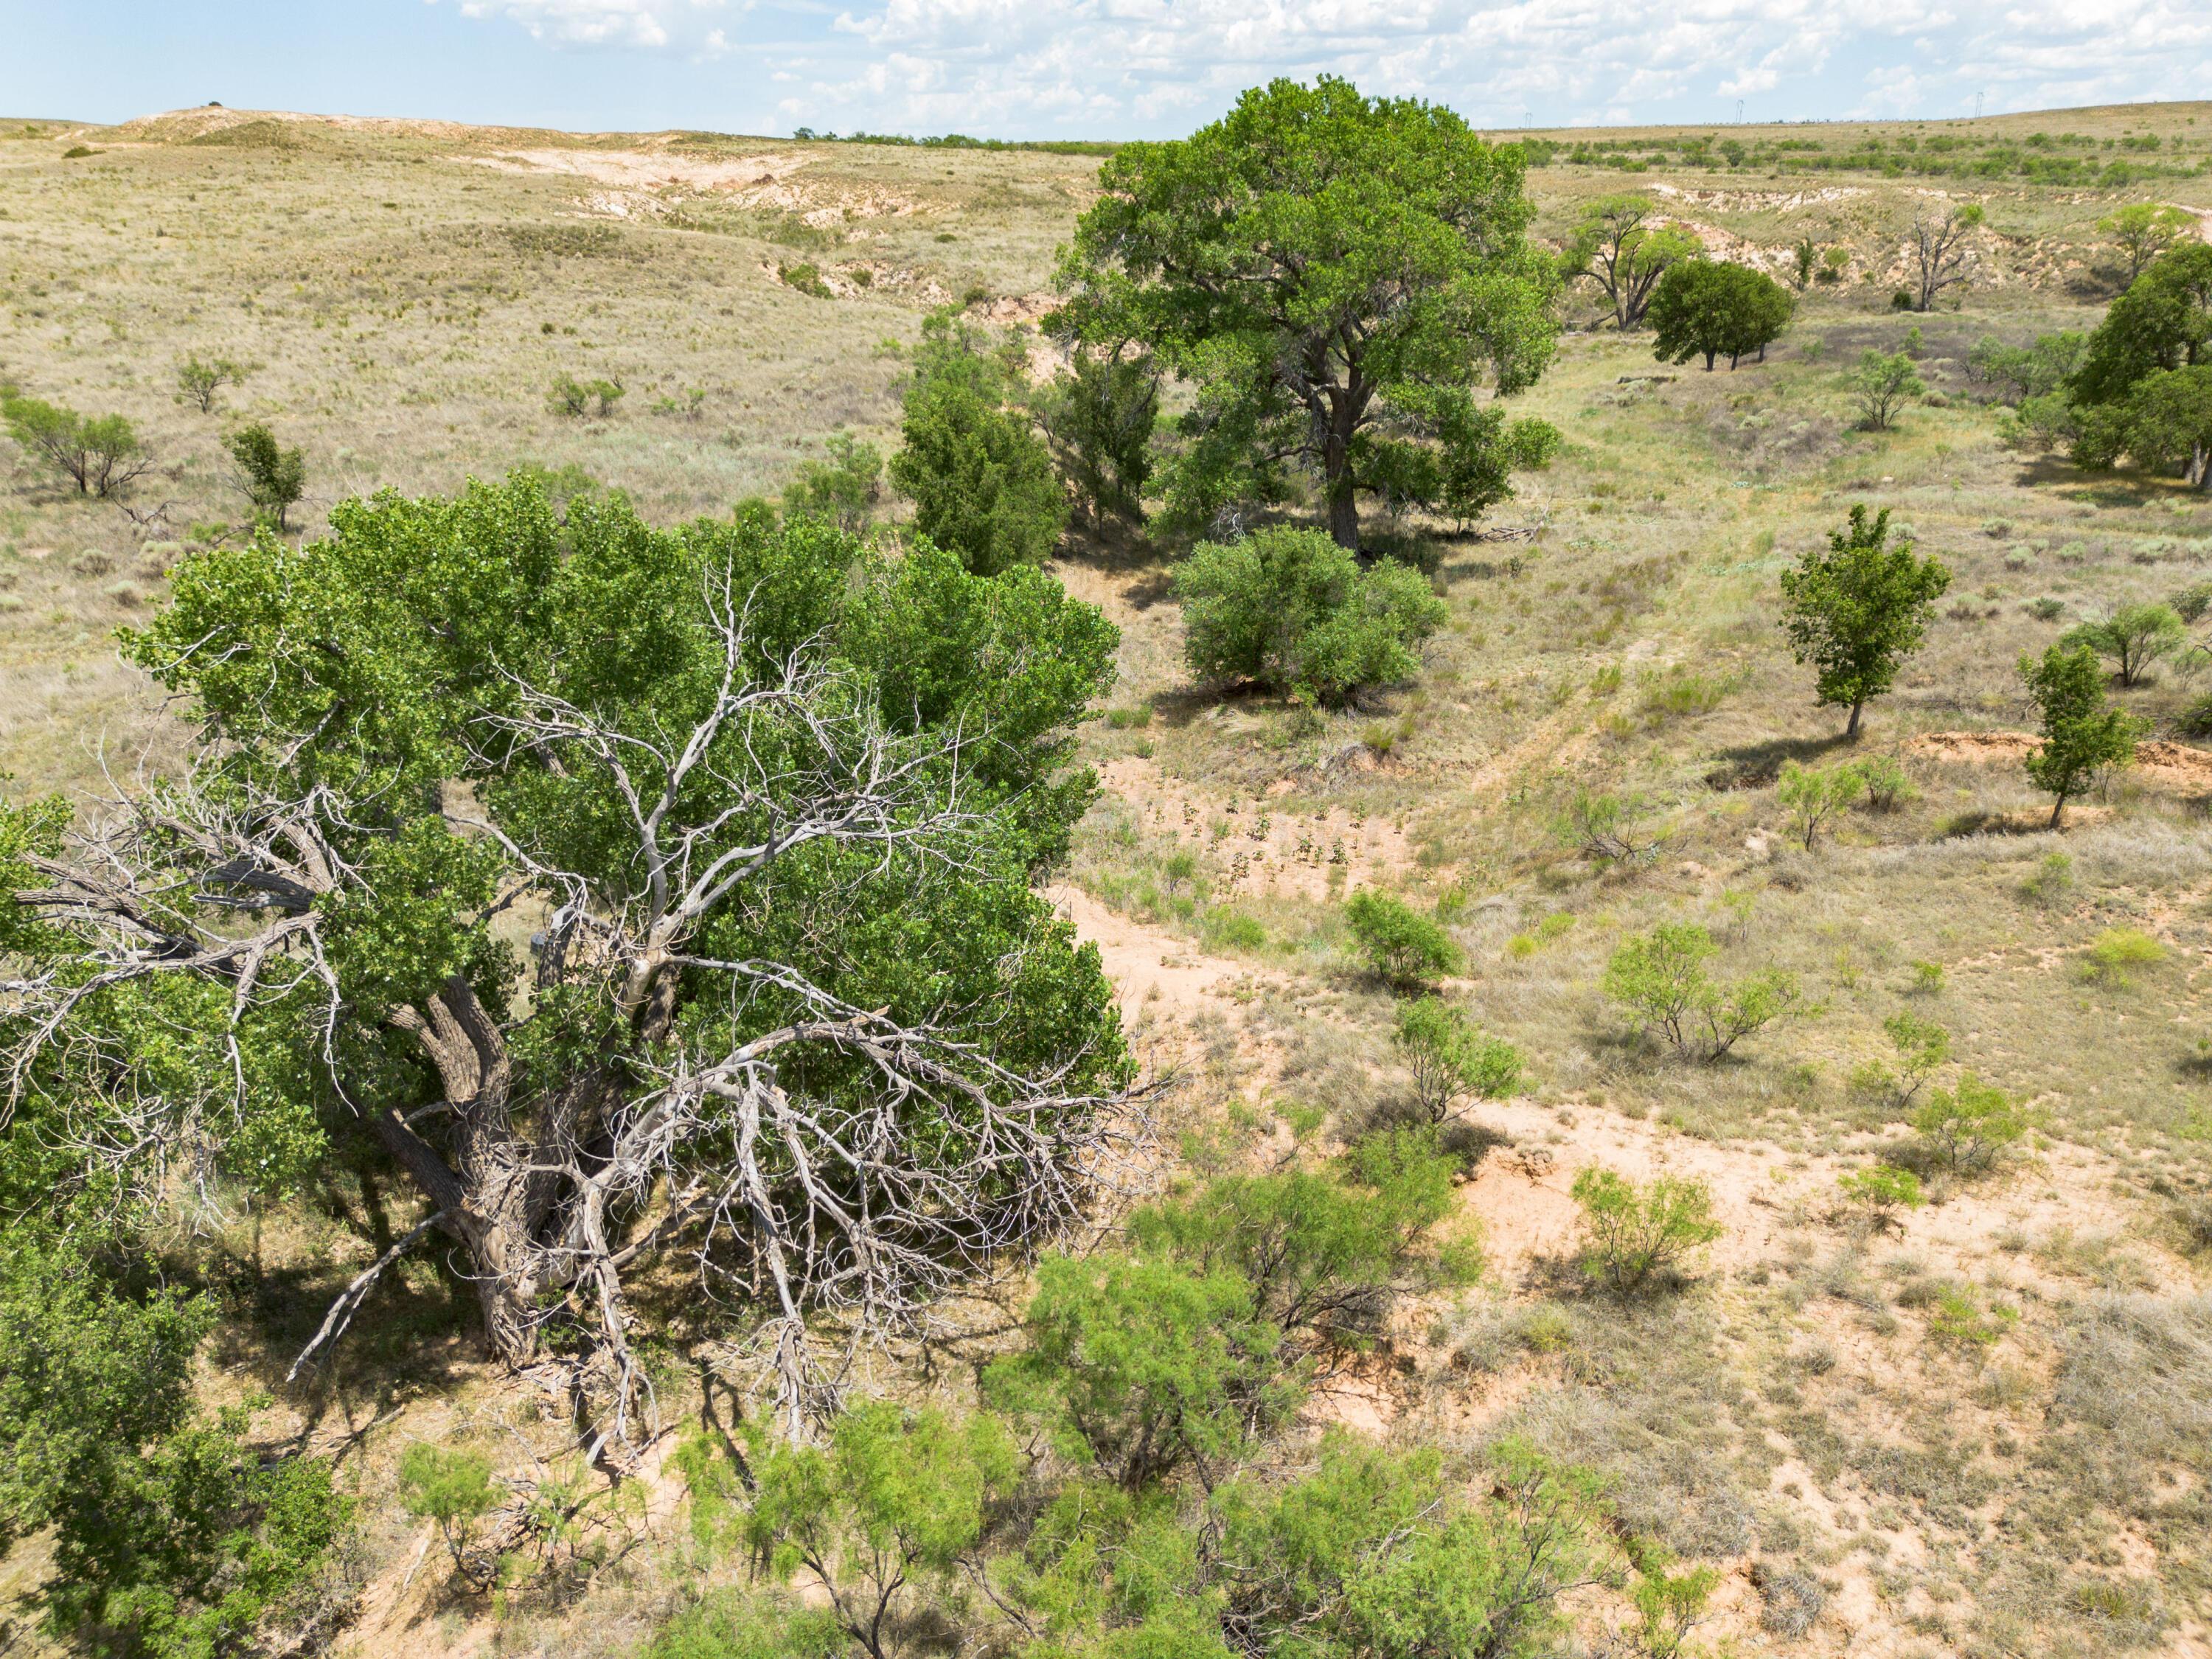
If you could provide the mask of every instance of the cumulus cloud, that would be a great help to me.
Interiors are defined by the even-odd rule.
[[[1615,0],[831,0],[826,23],[822,0],[760,0],[775,45],[732,45],[713,22],[726,0],[458,0],[470,14],[507,19],[549,42],[713,52],[726,48],[777,89],[775,109],[787,119],[823,126],[1118,136],[1181,130],[1221,110],[1240,89],[1276,76],[1346,75],[1366,90],[1433,98],[1490,127],[1613,121],[1713,123],[1732,118],[1739,98],[1749,119],[1967,114],[1980,94],[1990,112],[2050,105],[2212,94],[2212,10],[2200,0],[1672,0],[1664,7],[1626,8]]]

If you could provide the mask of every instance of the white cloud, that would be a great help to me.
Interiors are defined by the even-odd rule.
[[[825,21],[819,0],[758,0],[776,15],[778,45],[747,53],[711,24],[744,0],[458,0],[470,15],[508,19],[550,42],[724,52],[781,88],[780,113],[817,126],[1115,135],[1178,131],[1222,110],[1240,89],[1279,75],[1344,74],[1368,91],[1422,96],[1453,105],[1481,126],[1613,120],[1722,123],[1741,98],[1752,120],[1881,115],[1954,115],[1970,110],[1978,92],[1996,110],[2114,100],[2212,96],[2212,8],[2203,0],[1679,0],[1644,8],[1611,0],[833,0],[845,8]]]
[[[459,0],[459,10],[466,17],[504,19],[522,25],[533,37],[555,44],[581,46],[622,46],[657,50],[674,47],[715,55],[728,49],[723,31],[708,26],[708,18],[725,9],[725,0]]]

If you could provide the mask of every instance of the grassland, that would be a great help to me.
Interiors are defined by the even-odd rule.
[[[1532,181],[1542,234],[1560,236],[1584,198],[1633,186],[1735,255],[1779,270],[1801,236],[1849,250],[1843,281],[1814,287],[1768,361],[1729,374],[1663,368],[1574,297],[1559,362],[1525,400],[1568,441],[1475,534],[1433,540],[1449,618],[1418,683],[1330,718],[1188,683],[1164,549],[1070,547],[1056,568],[1122,626],[1121,684],[1085,744],[1108,785],[1065,877],[1067,902],[1103,947],[1154,1064],[1179,1070],[1173,1113],[1220,1158],[1257,1156],[1307,1106],[1347,1128],[1401,1091],[1387,994],[1357,971],[1339,903],[1356,886],[1388,885],[1448,919],[1469,965],[1447,992],[1529,1057],[1530,1092],[1478,1114],[1498,1144],[1462,1192],[1490,1262],[1481,1288],[1418,1309],[1378,1375],[1330,1409],[1369,1432],[1460,1443],[1510,1427],[1613,1474],[1639,1527],[1726,1572],[1705,1641],[1748,1654],[2203,1653],[2212,1638],[2211,1002],[2212,754],[2182,744],[2111,782],[2053,835],[2006,738],[2030,725],[2013,665],[2080,619],[2212,578],[2212,501],[2155,478],[2094,477],[2009,450],[1964,359],[1976,340],[2093,325],[2118,279],[2095,222],[2122,202],[2158,199],[2212,213],[2212,107],[2185,105],[1929,124],[1565,134]],[[24,787],[82,787],[176,738],[108,635],[161,599],[167,567],[246,518],[216,441],[228,422],[261,418],[308,453],[307,534],[349,493],[441,490],[522,464],[581,470],[667,519],[776,489],[836,429],[891,440],[902,356],[934,304],[1021,327],[1048,305],[1053,252],[1094,187],[1095,157],[666,134],[583,136],[200,112],[101,130],[0,122],[0,380],[141,425],[163,463],[119,504],[66,495],[20,460],[0,501],[0,763]],[[362,1446],[348,1474],[373,1501],[360,1652],[627,1653],[689,1566],[668,1485],[647,1500],[648,1541],[581,1595],[483,1605],[411,1582],[415,1532],[375,1504],[406,1437],[555,1443],[534,1403],[474,1366],[454,1302],[425,1270],[319,1396],[285,1401],[315,1435]],[[1813,850],[1792,844],[1772,786],[1780,763],[1843,752],[1776,627],[1778,574],[1862,501],[1884,508],[1956,573],[1938,625],[1859,747],[1899,756],[1917,793],[1893,813],[1854,812]],[[1942,1023],[1964,1068],[2032,1101],[2041,1124],[2030,1153],[1882,1233],[1838,1218],[1835,1181],[1902,1133],[1864,1073],[1900,1010]],[[1707,921],[1727,942],[1723,972],[1789,969],[1806,1005],[1720,1067],[1661,1063],[1597,989],[1611,948],[1659,919]],[[1567,1178],[1586,1163],[1707,1179],[1729,1230],[1688,1291],[1632,1316],[1576,1290]],[[354,1240],[318,1212],[278,1218],[241,1289],[222,1392],[274,1375]],[[1910,219],[1938,195],[1984,203],[1968,283],[1928,319],[1891,310]],[[1639,796],[1662,852],[1634,869],[1597,868],[1554,829],[1576,789]],[[1856,430],[1840,369],[1867,347],[1913,349],[1930,392],[1888,434]],[[254,366],[212,415],[175,401],[174,368],[188,353]],[[559,373],[619,380],[626,396],[606,419],[557,416],[545,393]],[[2208,684],[2179,661],[2124,699],[2165,727]],[[2157,939],[2163,957],[2122,980],[2093,971],[2091,945],[2120,927]],[[2017,157],[2094,155],[2095,179],[2026,176]]]

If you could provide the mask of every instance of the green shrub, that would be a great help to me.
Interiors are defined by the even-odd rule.
[[[398,1489],[403,1509],[411,1516],[432,1521],[437,1527],[457,1572],[475,1589],[488,1588],[496,1564],[471,1556],[479,1522],[501,1502],[489,1460],[481,1455],[418,1442],[404,1449],[398,1467]]]
[[[1204,913],[1200,921],[1201,936],[1210,947],[1255,951],[1265,948],[1268,939],[1263,924],[1248,914],[1227,906],[1214,906]]]
[[[289,530],[289,512],[304,493],[306,472],[301,449],[282,447],[267,425],[253,422],[225,437],[224,445],[238,468],[237,485],[258,512],[272,520],[279,533]]]
[[[1676,1278],[1698,1249],[1722,1236],[1724,1229],[1712,1214],[1711,1191],[1704,1182],[1684,1177],[1658,1176],[1641,1187],[1615,1172],[1591,1165],[1577,1175],[1570,1193],[1581,1209],[1586,1240],[1583,1270],[1619,1294],[1633,1295],[1659,1279]]]
[[[2126,988],[2131,984],[2133,969],[2154,966],[2165,961],[2168,951],[2156,938],[2135,928],[2120,927],[2106,930],[2088,947],[2080,969],[2084,979],[2118,988]]]
[[[1370,972],[1396,986],[1425,984],[1457,971],[1462,954],[1442,927],[1431,919],[1419,915],[1398,896],[1369,888],[1355,893],[1346,903],[1345,915],[1358,950]]]
[[[1878,812],[1890,812],[1917,798],[1918,792],[1911,782],[1901,762],[1893,755],[1875,755],[1856,763],[1869,808]]]
[[[549,394],[549,404],[555,413],[577,419],[592,412],[601,416],[610,416],[625,392],[620,382],[599,378],[580,381],[565,372],[556,376]]]
[[[1442,623],[1448,611],[1417,571],[1391,560],[1362,571],[1354,556],[1317,531],[1272,526],[1230,543],[1201,543],[1176,574],[1176,592],[1185,612],[1187,658],[1194,674],[1215,681],[1246,680],[1267,688],[1300,693],[1325,706],[1339,706],[1363,687],[1404,680],[1419,666],[1414,647]]]
[[[1870,431],[1885,431],[1893,425],[1896,415],[1906,402],[1924,393],[1926,388],[1911,356],[1903,353],[1887,355],[1869,347],[1846,379],[1846,389],[1858,411],[1862,427]]]
[[[1649,864],[1662,854],[1668,837],[1645,823],[1649,808],[1640,797],[1577,789],[1563,813],[1553,822],[1553,834],[1562,843],[1601,865]]]
[[[1602,978],[1605,994],[1627,1010],[1648,1035],[1662,1040],[1681,1058],[1709,1062],[1725,1057],[1738,1042],[1788,1012],[1798,1000],[1796,981],[1780,970],[1767,970],[1725,986],[1713,981],[1704,964],[1720,948],[1707,929],[1696,924],[1662,924],[1649,933],[1630,939],[1613,952]]]
[[[1830,820],[1852,805],[1866,789],[1865,775],[1858,764],[1844,763],[1824,770],[1804,767],[1794,761],[1786,761],[1783,767],[1778,786],[1778,801],[1790,816],[1791,832],[1809,852],[1822,830]]]
[[[232,360],[220,357],[204,362],[191,355],[176,370],[179,400],[191,403],[203,413],[212,412],[217,394],[223,386],[242,384],[247,374],[246,368]]]
[[[2136,604],[2121,606],[2104,618],[2080,625],[2063,636],[2058,644],[2063,647],[2086,646],[2112,662],[2121,686],[2131,687],[2141,683],[2152,665],[2179,647],[2187,637],[2182,618],[2171,606],[2162,604]]]
[[[852,1643],[830,1607],[806,1608],[781,1594],[746,1594],[725,1589],[677,1614],[659,1629],[645,1651],[645,1659],[847,1659]]]
[[[1972,1073],[1961,1076],[1955,1090],[1936,1090],[1907,1120],[1919,1136],[1919,1154],[1929,1163],[1956,1176],[1986,1172],[2002,1152],[2025,1136],[2032,1124],[2024,1109],[2001,1090],[1981,1083]]]
[[[1845,1200],[1863,1211],[1877,1231],[1894,1225],[1897,1211],[1920,1208],[1926,1201],[1919,1179],[1911,1171],[1886,1164],[1879,1164],[1838,1177],[1838,1188]]]
[[[832,524],[848,534],[858,535],[870,526],[882,492],[883,459],[876,447],[838,432],[826,440],[827,461],[805,463],[793,485],[784,493],[783,504],[787,513],[813,517]]]
[[[786,286],[815,298],[828,300],[835,296],[823,279],[817,265],[809,262],[778,266],[778,279]]]
[[[1990,1304],[1985,1308],[1971,1287],[1948,1284],[1937,1286],[1928,1317],[1929,1334],[1936,1341],[1953,1346],[1987,1347],[1995,1344],[2019,1320],[2017,1310],[2002,1304]]]
[[[2022,883],[2022,893],[2038,904],[2053,908],[2063,902],[2073,892],[2075,883],[2073,860],[2068,854],[2055,851],[2046,854],[2039,862],[2035,872]]]
[[[1431,1123],[1442,1123],[1466,1098],[1501,1099],[1519,1091],[1523,1060],[1512,1044],[1475,1030],[1463,1012],[1434,997],[1423,997],[1401,1005],[1394,1038],[1413,1075],[1417,1102]]]

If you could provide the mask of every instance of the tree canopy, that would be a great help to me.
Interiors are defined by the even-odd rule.
[[[1640,326],[1667,271],[1704,255],[1704,243],[1694,233],[1679,227],[1651,223],[1656,205],[1647,197],[1629,192],[1600,198],[1584,206],[1571,241],[1561,259],[1561,269],[1569,278],[1595,282],[1613,308],[1616,325],[1624,331]]]
[[[1890,545],[1887,509],[1870,518],[1864,505],[1855,505],[1845,529],[1831,533],[1827,550],[1808,550],[1796,570],[1780,578],[1786,610],[1783,625],[1799,661],[1816,665],[1818,701],[1850,708],[1847,734],[1856,735],[1864,703],[1892,689],[1902,659],[1918,648],[1935,603],[1948,588],[1952,573],[1939,559],[1916,559],[1910,539]]]
[[[1756,351],[1763,360],[1766,346],[1784,330],[1795,312],[1795,296],[1761,272],[1732,263],[1700,258],[1675,263],[1661,279],[1648,313],[1655,331],[1655,354],[1660,360],[1680,364],[1702,354],[1709,373],[1719,355],[1728,355],[1733,370],[1744,355]]]
[[[1184,140],[1123,146],[1100,169],[1101,199],[1083,216],[1060,274],[1067,301],[1054,325],[1070,338],[1112,347],[1139,341],[1196,393],[1164,478],[1170,507],[1183,522],[1203,527],[1237,504],[1282,498],[1294,473],[1317,480],[1336,542],[1358,547],[1358,495],[1376,492],[1467,519],[1504,495],[1508,467],[1542,459],[1546,428],[1504,421],[1500,407],[1477,397],[1485,380],[1501,395],[1528,386],[1547,364],[1555,341],[1552,265],[1524,236],[1531,215],[1519,149],[1484,143],[1450,110],[1411,100],[1367,99],[1345,81],[1323,76],[1310,87],[1283,80],[1245,94],[1230,114]]]
[[[827,1310],[855,1334],[895,1327],[931,1287],[999,1249],[1030,1243],[1076,1206],[1128,1064],[1098,960],[1029,888],[1092,797],[1090,776],[1066,769],[1071,721],[1109,681],[1115,630],[1033,569],[981,579],[925,540],[896,558],[820,522],[745,507],[732,520],[655,531],[619,498],[574,497],[559,514],[530,477],[438,499],[344,501],[322,540],[206,550],[177,567],[173,605],[125,644],[198,722],[194,769],[64,836],[65,811],[10,808],[8,940],[30,968],[11,1018],[10,1176],[62,1192],[149,1188],[185,1149],[234,1179],[280,1192],[343,1143],[398,1171],[420,1192],[423,1221],[458,1240],[482,1306],[489,1351],[512,1364],[554,1353],[609,1433],[631,1424],[638,1377],[624,1332],[627,1271],[686,1240],[716,1290],[762,1308],[794,1412],[808,1403],[810,1318]]]
[[[2212,245],[2195,241],[2172,247],[2158,256],[2111,306],[2103,322],[2093,331],[2082,362],[2068,385],[2077,403],[2092,405],[2117,403],[2152,371],[2180,369],[2205,361],[2208,343],[2212,343]]]

